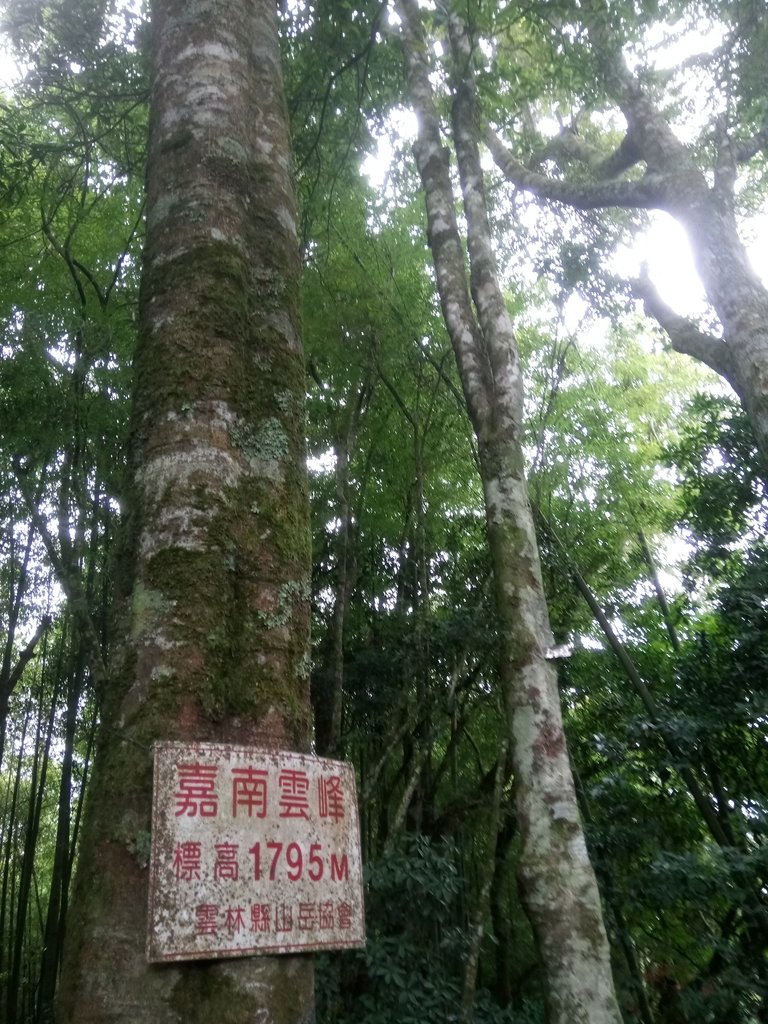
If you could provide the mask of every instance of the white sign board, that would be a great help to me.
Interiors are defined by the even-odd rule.
[[[355,781],[352,765],[303,755],[222,744],[161,743],[155,746],[154,786],[147,954],[151,962],[356,947],[364,945],[363,887]]]

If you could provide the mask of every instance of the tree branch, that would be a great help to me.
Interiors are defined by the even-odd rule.
[[[585,210],[616,206],[625,208],[648,209],[662,207],[664,193],[661,175],[648,173],[638,181],[614,180],[591,183],[578,183],[550,178],[542,173],[533,171],[516,159],[491,127],[485,130],[485,140],[497,166],[508,182],[541,198]],[[606,163],[606,169],[613,166],[610,157]],[[616,169],[622,169],[617,158]]]
[[[549,140],[542,153],[543,158],[563,158],[575,160],[591,169],[597,181],[602,182],[616,177],[642,160],[642,154],[630,132],[626,134],[619,145],[608,156],[599,148],[581,138],[574,126],[565,126],[555,137]]]
[[[643,267],[641,277],[630,282],[633,295],[643,303],[646,314],[654,318],[668,335],[673,349],[682,354],[688,355],[703,363],[725,378],[735,388],[732,375],[731,356],[727,343],[723,340],[702,332],[692,321],[675,313],[664,301],[648,275],[647,268]]]
[[[768,146],[768,102],[766,102],[760,126],[752,136],[739,142],[734,143],[732,150],[734,158],[737,163],[746,163],[754,157]]]
[[[11,696],[20,679],[26,666],[33,656],[36,647],[40,639],[44,633],[50,626],[52,621],[50,615],[44,615],[41,620],[32,638],[20,654],[16,664],[7,681],[4,686],[5,696]]]
[[[103,689],[107,679],[107,669],[103,657],[97,631],[88,607],[87,599],[80,580],[66,565],[60,552],[57,548],[46,522],[35,502],[27,484],[26,472],[17,456],[13,464],[19,488],[33,523],[39,534],[58,579],[81,629],[91,672],[94,680],[98,687]]]
[[[631,685],[642,704],[650,722],[656,729],[675,763],[675,769],[685,785],[715,841],[723,848],[730,846],[732,841],[714,811],[711,800],[703,790],[689,762],[689,752],[681,746],[668,724],[666,713],[659,705],[630,657],[628,652],[616,633],[588,583],[580,573],[565,546],[552,525],[541,510],[537,509],[540,522],[558,550],[576,588],[588,606],[605,637],[609,648],[622,667]]]

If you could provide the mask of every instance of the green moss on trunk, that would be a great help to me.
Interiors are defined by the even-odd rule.
[[[299,336],[299,260],[274,3],[264,0],[157,0],[153,5],[153,91],[148,176],[148,215],[132,429],[131,582],[123,644],[105,698],[104,729],[87,812],[62,984],[59,1020],[81,1024],[208,1024],[308,1024],[312,1016],[312,958],[243,958],[222,962],[149,967],[145,959],[147,837],[151,818],[152,744],[158,740],[261,742],[306,749],[310,735],[308,682],[310,537],[304,442],[304,368]]]

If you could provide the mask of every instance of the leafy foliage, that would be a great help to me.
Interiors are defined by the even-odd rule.
[[[369,869],[366,887],[367,914],[370,925],[366,950],[343,962],[338,958],[324,958],[319,965],[319,1017],[330,1024],[385,1024],[395,1019],[411,1023],[455,1020],[460,998],[460,968],[466,952],[467,934],[460,924],[463,886],[458,867],[462,856],[455,844],[445,841],[436,846],[423,838],[414,838],[384,861]],[[496,1007],[486,996],[477,1003],[474,1020],[479,1024],[538,1024],[544,1020],[541,1009],[530,1001],[518,1011]]]
[[[537,1024],[545,1019],[540,970],[515,889],[517,841],[507,779],[498,835],[491,829],[493,780],[504,729],[498,685],[498,645],[479,479],[462,395],[439,311],[407,140],[395,138],[396,162],[378,193],[360,174],[360,164],[402,108],[403,74],[384,7],[322,3],[285,10],[283,46],[302,216],[308,426],[313,518],[313,692],[317,745],[354,760],[360,783],[369,942],[365,952],[322,957],[319,968],[319,1018],[327,1024],[458,1020],[467,957],[479,920],[484,928],[473,1019],[484,1024]],[[561,664],[561,689],[590,844],[604,893],[624,1012],[665,1021],[755,1022],[765,1016],[766,741],[768,620],[765,486],[746,418],[681,358],[657,351],[615,287],[608,253],[643,221],[635,213],[552,220],[517,193],[510,201],[492,180],[493,226],[526,365],[529,466],[555,637],[576,647]],[[13,1024],[47,1020],[83,798],[99,700],[81,607],[108,654],[117,529],[129,431],[129,394],[140,259],[146,95],[143,23],[127,6],[76,1],[43,6],[15,0],[7,5],[3,29],[32,70],[23,88],[0,103],[0,323],[0,634],[8,710],[0,783],[0,1017]],[[476,6],[476,83],[487,118],[510,132],[531,164],[593,177],[582,161],[555,161],[556,143],[570,127],[604,158],[623,137],[607,100],[605,62],[567,4]],[[651,29],[679,17],[675,33],[701,18],[720,22],[723,44],[687,63],[708,102],[747,138],[765,117],[764,23],[756,4],[610,4],[610,26],[645,66],[645,80],[675,125],[694,124],[697,157],[704,166],[713,138],[679,72],[654,71]],[[764,205],[764,159],[751,162],[738,198],[747,213]],[[577,574],[603,611],[626,657],[623,664],[574,581]],[[446,32],[441,10],[430,13],[440,103],[449,99],[438,67]],[[626,674],[628,660],[656,703],[654,712]],[[721,832],[716,836],[691,791],[692,779]],[[38,888],[25,893],[12,881],[23,869]],[[492,885],[484,898],[482,879],[494,849]],[[42,625],[27,662],[21,655]]]

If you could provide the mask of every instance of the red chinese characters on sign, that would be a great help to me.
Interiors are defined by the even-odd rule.
[[[281,817],[298,817],[309,820],[310,812],[308,793],[309,793],[309,780],[305,771],[293,770],[283,770],[278,777],[278,783],[280,790],[279,812]]]
[[[255,932],[269,932],[271,920],[271,907],[267,904],[251,905],[251,930]]]
[[[318,927],[322,930],[332,929],[334,924],[333,905],[332,901],[326,901],[318,905]]]
[[[149,959],[156,961],[351,947],[364,944],[362,881],[354,774],[350,765],[309,756],[228,745],[167,743],[156,746],[148,948]]]
[[[214,880],[226,879],[237,880],[239,876],[239,867],[237,858],[238,852],[238,844],[226,843],[215,844],[216,858],[214,865]]]
[[[178,787],[175,794],[176,806],[176,817],[181,815],[210,817],[216,816],[218,808],[218,799],[215,787],[218,769],[216,765],[194,764],[177,764],[178,778]]]
[[[352,925],[352,909],[349,903],[328,901],[321,903],[301,902],[295,905],[283,903],[275,904],[253,904],[248,908],[249,918],[246,924],[246,908],[242,906],[207,904],[198,905],[195,909],[196,913],[195,931],[197,935],[218,934],[220,928],[232,934],[248,929],[253,932],[279,932],[308,931],[317,929],[328,930],[336,928],[349,929]]]
[[[350,904],[346,902],[340,902],[337,907],[337,924],[340,929],[349,929],[352,925],[352,908]]]
[[[265,818],[267,811],[267,786],[268,772],[250,767],[232,769],[232,799],[233,815],[237,817],[238,809],[245,811],[250,817]]]
[[[273,840],[258,841],[241,853],[240,844],[224,841],[204,849],[200,842],[177,843],[173,854],[173,868],[176,882],[211,879],[215,881],[229,880],[236,881],[242,876],[257,881],[299,883],[303,881],[318,883],[323,881],[344,882],[350,879],[350,863],[347,853],[332,849],[319,842],[304,844],[296,842],[286,843]]]
[[[190,841],[176,844],[173,863],[175,874],[177,880],[190,881],[201,877],[201,842]]]
[[[217,934],[218,930],[218,906],[211,904],[203,904],[196,907],[196,914],[195,929],[196,935],[204,935]]]
[[[298,926],[300,930],[311,930],[316,927],[317,909],[316,904],[310,903],[299,903],[298,908]]]
[[[244,908],[239,906],[236,907],[228,906],[225,911],[225,927],[231,933],[238,932],[245,928],[244,913]]]
[[[291,932],[293,929],[293,910],[292,906],[281,903],[275,907],[275,916],[274,920],[275,932]]]
[[[319,813],[321,817],[338,820],[344,817],[344,810],[342,786],[340,776],[333,775],[328,777],[322,775],[318,780],[318,797]]]
[[[344,817],[344,795],[340,775],[321,775],[317,780],[316,805],[310,804],[310,781],[306,772],[295,769],[287,769],[280,772],[277,778],[278,815],[285,818],[296,817],[309,820],[315,810],[320,818],[329,818],[337,821]],[[218,815],[218,795],[216,789],[218,766],[199,763],[177,763],[176,768],[178,775],[175,797],[176,815],[213,817]],[[232,816],[237,817],[238,813],[262,819],[268,814],[268,772],[248,766],[231,768],[232,798]]]

